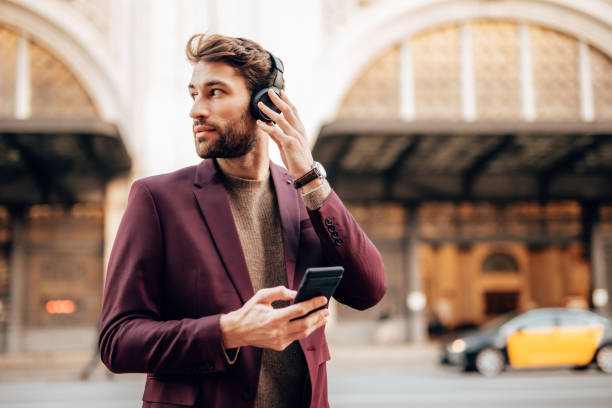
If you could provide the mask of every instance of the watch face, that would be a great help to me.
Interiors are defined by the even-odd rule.
[[[315,162],[315,166],[314,168],[319,178],[326,178],[326,172],[324,168],[319,162]]]

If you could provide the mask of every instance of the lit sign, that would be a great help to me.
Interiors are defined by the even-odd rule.
[[[46,302],[46,311],[50,314],[71,314],[75,312],[75,305],[74,301],[67,299],[59,299],[55,300],[50,300]]]

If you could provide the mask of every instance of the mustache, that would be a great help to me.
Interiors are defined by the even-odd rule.
[[[192,125],[194,128],[198,126],[203,126],[216,127],[213,123],[201,120],[195,120],[194,122],[193,120],[193,125]]]

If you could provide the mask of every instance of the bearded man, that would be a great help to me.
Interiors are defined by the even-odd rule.
[[[196,152],[203,160],[197,165],[137,180],[132,184],[127,205],[110,255],[103,301],[99,346],[103,363],[114,373],[147,373],[142,407],[328,407],[326,362],[330,357],[324,331],[330,313],[326,307],[295,320],[327,303],[325,296],[290,305],[307,267],[339,265],[346,270],[334,296],[340,302],[360,310],[376,305],[386,292],[386,280],[380,254],[333,191],[320,164],[313,160],[306,133],[297,111],[283,90],[283,65],[279,59],[251,40],[215,35],[198,34],[190,38],[185,51],[194,68],[188,90],[193,102],[191,114]],[[285,169],[269,161],[269,140],[278,145]]]

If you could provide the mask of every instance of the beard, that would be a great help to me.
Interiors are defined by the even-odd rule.
[[[195,139],[197,153],[202,159],[211,158],[231,158],[240,157],[250,152],[254,147],[256,143],[256,133],[254,124],[249,123],[250,113],[247,108],[239,118],[233,120],[224,125],[217,124],[210,122],[202,122],[198,121],[194,122],[194,126],[204,124],[215,128],[218,138],[209,144],[200,143]]]

